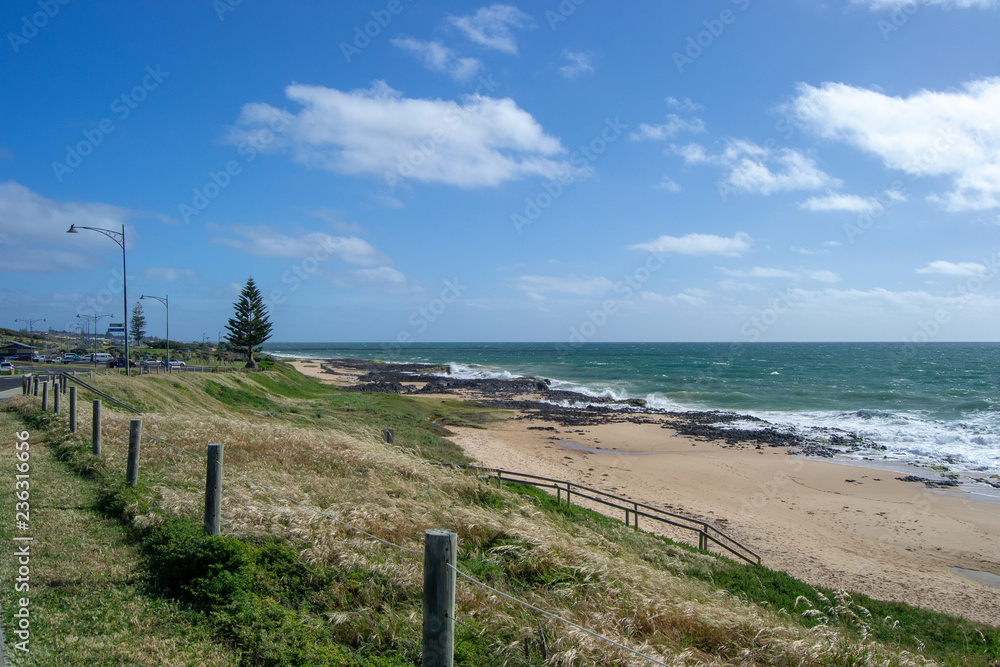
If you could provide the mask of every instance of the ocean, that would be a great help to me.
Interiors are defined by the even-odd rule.
[[[751,415],[807,436],[822,438],[832,428],[856,433],[872,441],[873,448],[852,453],[852,457],[947,467],[951,470],[995,474],[1000,472],[1000,343],[891,344],[887,343],[599,343],[575,345],[534,343],[348,344],[275,343],[265,345],[264,351],[280,356],[377,359],[394,362],[423,362],[450,365],[452,375],[459,377],[502,377],[533,376],[551,379],[553,387],[592,396],[645,399],[650,408],[672,411],[719,410]]]

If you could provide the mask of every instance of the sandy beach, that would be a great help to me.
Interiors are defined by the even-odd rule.
[[[983,580],[1000,574],[1000,505],[965,488],[933,489],[919,483],[898,480],[910,473],[927,477],[927,470],[908,471],[904,467],[882,468],[875,463],[840,462],[789,455],[782,447],[734,447],[676,434],[655,414],[645,415],[641,423],[627,422],[568,427],[532,414],[513,412],[510,418],[490,425],[488,429],[454,428],[453,440],[482,465],[563,479],[706,520],[759,553],[768,567],[789,573],[813,584],[855,591],[883,599],[897,600],[995,625],[1000,624],[1000,589],[954,572],[953,567],[984,573]],[[354,383],[357,374],[345,369],[335,373],[324,372],[318,362],[293,361],[298,371],[340,386]],[[652,521],[639,526],[653,531]]]

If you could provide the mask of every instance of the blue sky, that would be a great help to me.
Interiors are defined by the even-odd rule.
[[[57,330],[79,325],[78,314],[122,314],[121,250],[95,232],[66,235],[70,224],[126,230],[129,309],[141,293],[170,297],[172,338],[216,339],[246,278],[253,276],[269,303],[276,341],[893,341],[1000,340],[1000,136],[1000,0],[826,0],[601,3],[575,0],[512,4],[306,1],[292,4],[227,0],[170,3],[13,0],[4,4],[0,120],[0,315],[7,320],[41,318]],[[145,300],[149,331],[162,336],[164,308]]]

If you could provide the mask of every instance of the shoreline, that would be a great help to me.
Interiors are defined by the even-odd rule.
[[[788,444],[731,443],[718,436],[684,434],[685,422],[669,414],[636,411],[609,415],[598,410],[583,412],[594,419],[567,420],[563,409],[528,409],[524,394],[499,397],[444,385],[445,392],[419,395],[475,401],[500,408],[507,404],[512,416],[482,429],[452,427],[452,440],[482,465],[522,471],[589,486],[709,522],[761,554],[765,565],[816,585],[851,590],[882,599],[897,600],[995,625],[1000,607],[1000,589],[974,580],[962,571],[1000,575],[1000,510],[962,486],[940,490],[898,478],[907,474],[929,478],[928,469],[879,465],[886,462],[789,456]],[[290,361],[300,372],[339,386],[357,385],[363,373],[347,365],[311,359]],[[424,387],[420,380],[403,386],[403,390]]]

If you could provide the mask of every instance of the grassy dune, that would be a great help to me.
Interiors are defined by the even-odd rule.
[[[69,434],[65,418],[39,413],[37,399],[13,399],[0,415],[0,429],[30,431],[39,497],[74,488],[67,500],[54,500],[33,526],[47,560],[36,565],[32,602],[40,624],[31,656],[14,656],[14,664],[71,664],[420,665],[422,533],[434,527],[458,532],[460,570],[495,588],[671,665],[1000,665],[1000,630],[909,607],[819,590],[776,571],[738,564],[624,526],[621,522],[581,508],[560,506],[543,492],[513,484],[498,490],[460,472],[429,465],[427,461],[464,463],[465,457],[447,438],[447,425],[483,425],[506,415],[456,401],[348,392],[324,386],[281,365],[269,373],[94,378],[95,386],[144,411],[140,485],[130,489],[123,484],[129,415],[105,403],[104,454],[100,460],[90,455],[88,402],[79,410],[83,436]],[[457,596],[456,665],[649,665],[648,661],[459,578]],[[206,444],[223,442],[225,464],[260,484],[224,472],[223,538],[207,538],[201,529]],[[5,627],[10,627],[14,594],[7,584],[0,591]],[[1,538],[10,541],[13,499],[4,499]],[[120,601],[114,613],[96,612],[92,601],[111,596]],[[14,469],[12,447],[0,453],[5,471]],[[383,444],[380,432],[388,427],[395,431],[395,445]],[[12,565],[4,559],[3,581],[11,581]],[[350,529],[360,529],[400,549]]]

